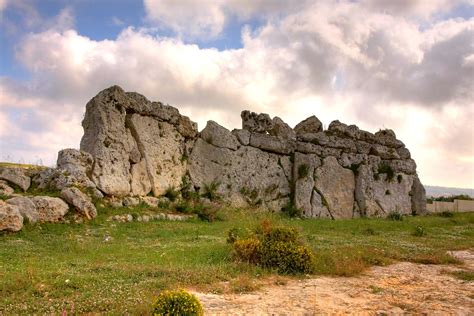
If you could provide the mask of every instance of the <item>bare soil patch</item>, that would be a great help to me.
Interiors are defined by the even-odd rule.
[[[462,271],[469,273],[474,272],[474,250],[452,252],[451,254],[465,263],[461,265],[428,265],[403,262],[384,267],[374,267],[358,277],[322,277],[300,280],[290,280],[280,286],[272,284],[252,293],[244,294],[225,294],[221,295],[201,293],[195,293],[203,304],[207,315],[296,315],[331,314],[401,314],[405,313],[416,314],[424,313],[435,314],[474,315],[474,282],[457,278],[451,273]]]

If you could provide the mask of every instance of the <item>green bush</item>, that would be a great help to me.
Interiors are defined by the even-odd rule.
[[[202,196],[207,198],[212,201],[214,201],[220,199],[220,197],[217,191],[220,185],[220,182],[216,181],[214,181],[208,184],[204,184],[204,186]]]
[[[444,217],[449,218],[454,217],[455,213],[454,215],[454,212],[448,211],[444,211],[440,213],[439,214],[440,217]]]
[[[298,208],[290,201],[284,206],[283,207],[281,211],[290,217],[302,217],[302,210]]]
[[[421,226],[417,226],[414,231],[413,234],[413,235],[417,237],[421,237],[426,235],[426,233],[423,227]]]
[[[166,315],[173,316],[184,315],[188,316],[195,315],[203,315],[203,309],[201,304],[197,297],[183,290],[176,291],[164,291],[159,295],[157,299],[153,305],[153,315]]]
[[[387,216],[387,219],[395,221],[403,221],[403,216],[399,213],[395,211],[392,211],[394,212],[390,212]]]
[[[260,262],[261,250],[261,244],[260,240],[254,237],[243,239],[234,241],[233,246],[233,255],[238,261],[250,263],[254,264],[258,264]]]
[[[311,250],[307,247],[303,245],[299,245],[296,243],[276,241],[271,242],[266,240],[261,247],[261,265],[267,268],[275,268],[279,273],[284,274],[313,273],[314,269],[314,263],[315,259]]]
[[[308,165],[304,164],[300,165],[299,164],[298,171],[298,175],[299,179],[302,179],[307,177],[309,172],[309,169]]]
[[[384,162],[378,166],[378,173],[381,174],[386,174],[387,176],[386,180],[389,182],[395,177],[395,173],[391,166]]]
[[[169,187],[166,191],[165,193],[165,197],[167,197],[170,201],[174,202],[178,197],[179,196],[179,192],[173,187]]]
[[[211,222],[215,221],[220,219],[217,213],[218,209],[215,207],[211,205],[207,205],[202,203],[195,203],[193,213],[197,214],[198,218],[201,220]]]
[[[296,229],[281,226],[273,227],[265,223],[257,228],[253,236],[245,239],[237,240],[233,240],[233,254],[236,259],[240,261],[247,262],[259,265],[265,268],[276,269],[278,273],[285,274],[312,273],[314,269],[315,258],[312,250],[303,243]],[[231,236],[233,239],[238,238],[235,234]]]

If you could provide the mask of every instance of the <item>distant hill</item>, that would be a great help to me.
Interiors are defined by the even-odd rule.
[[[429,197],[450,196],[455,195],[459,195],[463,194],[468,195],[473,198],[474,198],[474,189],[464,188],[457,188],[447,187],[433,186],[425,185],[426,192],[426,196]]]

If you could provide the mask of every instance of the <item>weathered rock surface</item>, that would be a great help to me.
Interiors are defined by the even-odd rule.
[[[317,133],[322,131],[322,124],[320,120],[315,116],[312,116],[304,120],[295,126],[294,130],[296,133],[298,135],[310,133]]]
[[[413,179],[413,182],[412,187],[410,192],[412,208],[412,213],[418,215],[426,214],[427,213],[426,204],[426,193],[425,189],[416,175]]]
[[[273,128],[267,132],[270,134],[270,135],[280,137],[284,139],[292,140],[296,140],[296,132],[287,124],[280,118],[278,117],[274,117],[273,120]]]
[[[39,214],[35,204],[30,200],[30,198],[22,196],[17,196],[19,197],[14,197],[6,201],[8,204],[17,206],[19,211],[23,218],[29,222],[30,223],[36,223],[39,219]]]
[[[333,219],[346,218],[352,218],[353,213],[355,182],[354,175],[352,171],[339,165],[335,157],[328,157],[323,160],[322,166],[315,171],[315,187],[317,191],[321,196],[323,200],[323,205],[327,207]]]
[[[0,167],[0,178],[1,180],[5,180],[14,184],[21,188],[23,191],[27,191],[31,184],[31,178],[27,175],[27,171],[25,169],[12,167]]]
[[[246,111],[241,111],[242,125],[242,129],[250,131],[252,133],[265,133],[273,129],[274,125],[272,120],[269,115],[264,113],[258,114],[254,112]]]
[[[200,137],[206,141],[211,144],[218,147],[227,148],[233,150],[237,150],[240,144],[236,137],[227,129],[221,126],[213,121],[208,121],[206,126],[201,132]]]
[[[14,189],[10,187],[6,181],[0,180],[0,195],[9,196],[13,194],[14,193]]]
[[[83,125],[85,133],[81,141],[81,150],[90,153],[95,161],[91,174],[92,180],[101,191],[109,195],[121,196],[134,195],[146,195],[150,189],[157,196],[163,194],[168,187],[178,186],[186,168],[185,158],[185,144],[187,139],[197,137],[197,125],[186,117],[180,115],[177,109],[157,102],[150,102],[144,97],[136,93],[125,93],[119,86],[114,86],[101,92],[88,103]]]
[[[191,155],[189,163],[189,174],[193,185],[202,190],[208,185],[214,182],[219,183],[218,192],[222,195],[227,198],[229,202],[237,206],[248,205],[259,205],[287,197],[290,193],[290,185],[285,175],[285,172],[279,163],[279,156],[275,154],[266,152],[249,146],[241,146],[238,150],[234,151],[224,148],[214,146],[200,139],[198,139]]]
[[[67,204],[63,200],[59,198],[46,196],[36,196],[31,198],[32,201],[36,206],[38,213],[38,222],[57,222],[63,220],[64,215],[68,212],[69,208]]]
[[[152,191],[155,196],[159,196],[164,194],[168,188],[173,187],[178,188],[181,183],[181,178],[185,175],[186,169],[186,160],[183,159],[185,151],[184,144],[184,138],[177,130],[174,126],[166,122],[161,122],[152,117],[142,116],[137,114],[133,114],[129,117],[128,124],[136,141],[144,159]],[[148,182],[146,182],[141,186],[148,186]]]
[[[303,214],[308,217],[313,217],[312,197],[314,185],[314,180],[313,176],[316,168],[321,165],[320,159],[315,155],[302,154],[297,152],[294,157],[294,162],[293,179],[295,179],[295,186],[294,203],[297,208],[302,210]]]
[[[62,190],[61,193],[61,197],[68,203],[76,209],[79,213],[83,215],[88,219],[92,219],[97,216],[97,212],[96,208],[89,197],[85,194],[75,187],[70,187]]]
[[[0,231],[8,231],[15,232],[21,230],[23,226],[23,218],[20,213],[18,208],[16,205],[12,205],[7,203],[0,199]]]
[[[280,137],[273,136],[265,134],[253,133],[250,137],[250,146],[263,150],[279,154],[288,155],[294,151],[296,146],[295,142],[283,139]]]

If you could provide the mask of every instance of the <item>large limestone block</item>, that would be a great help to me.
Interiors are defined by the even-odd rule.
[[[389,147],[377,144],[373,144],[371,148],[370,153],[372,155],[378,156],[382,158],[383,159],[400,159],[400,157],[396,149]]]
[[[312,217],[312,207],[311,202],[314,185],[314,181],[313,177],[315,169],[321,165],[320,159],[315,155],[309,155],[296,152],[294,156],[293,175],[293,179],[295,179],[294,198],[295,207],[302,210],[303,214],[307,217]]]
[[[89,197],[78,189],[79,188],[71,187],[70,188],[66,188],[61,191],[61,196],[65,201],[71,205],[80,213],[89,219],[94,219],[97,215],[97,211],[94,205]]]
[[[206,126],[201,132],[201,138],[207,142],[215,146],[235,150],[240,146],[240,144],[236,137],[232,134],[229,130],[213,121],[208,121]]]
[[[310,117],[297,124],[294,129],[294,130],[298,136],[299,135],[309,133],[317,133],[322,131],[322,124],[320,120],[315,116],[314,115]]]
[[[324,132],[318,132],[316,133],[299,133],[297,137],[298,141],[310,143],[318,145],[326,146],[330,143],[330,139],[328,135]]]
[[[128,195],[130,191],[130,156],[136,145],[130,132],[126,126],[126,109],[131,107],[130,99],[120,87],[114,86],[101,92],[95,97],[89,101],[86,107],[86,113],[82,123],[84,130],[84,135],[81,141],[80,149],[89,153],[94,157],[95,162],[91,177],[93,181],[99,189],[109,195],[118,195],[116,196]]]
[[[267,132],[271,135],[279,137],[286,139],[292,140],[296,140],[296,134],[294,130],[286,123],[280,118],[278,117],[274,117],[273,120],[273,128]]]
[[[395,172],[399,173],[403,173],[407,174],[412,175],[416,174],[416,166],[417,168],[415,161],[412,159],[407,159],[405,160],[388,160],[383,162],[387,164],[387,165],[391,167]]]
[[[265,133],[273,129],[274,125],[273,126],[273,121],[268,114],[263,113],[259,114],[245,110],[241,112],[242,124],[242,129],[250,131],[252,133]]]
[[[86,152],[75,149],[64,149],[58,152],[57,165],[58,169],[66,170],[71,171],[81,171],[85,173],[89,173],[92,171],[92,167],[94,160],[91,154]]]
[[[7,167],[0,167],[0,179],[2,179],[10,182],[16,185],[22,189],[23,191],[27,191],[31,184],[31,178],[27,175],[27,171],[26,170],[21,168]]]
[[[0,231],[8,231],[15,232],[21,230],[23,226],[23,218],[20,213],[17,206],[8,204],[2,200],[0,200]]]
[[[358,127],[354,125],[349,125],[349,126],[337,120],[335,120],[330,123],[328,127],[328,131],[327,132],[332,135],[334,135],[345,138],[350,138],[354,139],[358,137],[360,131]]]
[[[192,183],[198,188],[202,190],[205,186],[215,182],[219,182],[218,192],[228,201],[232,204],[241,206],[246,205],[259,205],[289,196],[290,192],[290,185],[283,168],[279,162],[280,156],[251,147],[246,146],[242,146],[236,151],[231,150],[214,146],[198,138],[189,161],[189,173]]]
[[[131,165],[131,195],[136,196],[145,196],[151,191],[152,187],[148,173],[147,169],[147,165],[145,159],[144,159],[138,163]]]
[[[388,180],[386,174],[378,174],[378,176],[374,176],[373,168],[366,165],[361,165],[358,170],[355,195],[361,214],[368,217],[383,216],[391,212],[397,212],[401,214],[412,214],[412,205],[410,193],[413,182],[413,176],[402,174],[395,174],[395,178]]]
[[[10,199],[6,201],[8,204],[17,206],[20,213],[24,219],[31,223],[35,223],[37,222],[39,218],[39,214],[35,204],[27,197],[19,196]]]
[[[62,220],[64,216],[68,211],[69,207],[62,199],[54,197],[44,196],[36,196],[30,199],[35,204],[38,211],[38,222],[57,222]]]
[[[344,167],[347,168],[352,168],[363,163],[367,163],[367,156],[362,154],[344,153],[343,152],[341,156],[338,160],[339,164]]]
[[[425,214],[427,213],[426,200],[426,192],[424,187],[417,176],[414,176],[412,186],[410,193],[411,199],[411,205],[412,213],[418,215]]]
[[[310,216],[307,217],[311,217],[314,218],[319,218],[332,219],[332,217],[327,207],[323,203],[321,195],[317,193],[314,189],[312,194],[311,201],[311,207],[312,207]]]
[[[289,155],[295,150],[296,146],[296,142],[278,137],[273,136],[265,134],[253,133],[250,138],[250,146],[261,149],[262,150],[271,152],[279,154]]]
[[[318,193],[322,195],[323,200],[327,206],[332,218],[336,219],[341,218],[352,218],[353,212],[354,199],[355,179],[352,171],[339,165],[335,157],[328,157],[323,160],[322,166],[315,171],[315,187]]]
[[[186,172],[185,148],[185,143],[184,138],[177,130],[174,125],[166,122],[161,122],[151,117],[132,114],[127,118],[127,124],[130,128],[135,138],[144,158],[153,194],[157,196],[163,195],[169,187],[177,188],[181,185],[182,179]]]
[[[233,135],[236,136],[236,137],[241,144],[241,145],[248,146],[250,142],[250,137],[251,133],[247,130],[243,129],[234,129],[232,132]]]
[[[405,145],[401,141],[397,139],[395,134],[393,130],[389,129],[385,129],[379,131],[375,133],[375,142],[376,142],[385,146],[396,148],[402,147]]]
[[[323,150],[323,147],[319,145],[316,145],[311,143],[299,141],[297,142],[296,151],[307,154],[314,154],[321,155]]]

